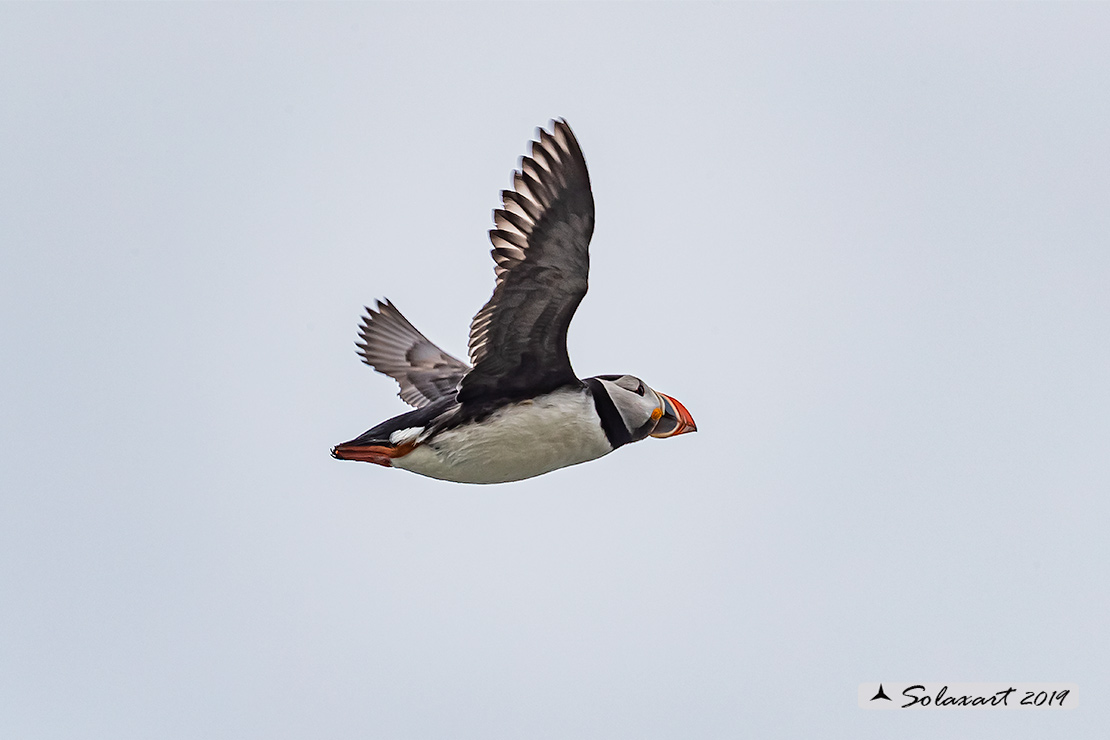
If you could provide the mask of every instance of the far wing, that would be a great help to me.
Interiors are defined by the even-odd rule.
[[[422,334],[387,300],[377,302],[377,311],[368,307],[360,331],[362,342],[357,343],[363,362],[396,380],[400,387],[400,398],[418,409],[445,398],[454,396],[459,382],[470,369],[467,364],[446,353]]]

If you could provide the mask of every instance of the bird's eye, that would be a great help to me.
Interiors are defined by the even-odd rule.
[[[644,383],[640,382],[637,389],[636,388],[636,393],[641,397],[645,395],[645,388]]]

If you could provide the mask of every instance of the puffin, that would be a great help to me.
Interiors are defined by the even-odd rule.
[[[333,458],[373,463],[447,481],[472,484],[496,484],[526,479],[605,456],[624,445],[650,437],[669,438],[697,430],[692,416],[679,401],[652,388],[635,376],[624,374],[577,378],[567,351],[568,327],[588,288],[589,248],[595,222],[594,201],[585,159],[572,130],[563,118],[540,128],[512,176],[512,188],[501,192],[502,207],[493,211],[494,228],[489,232],[495,266],[495,286],[491,298],[471,321],[468,346],[469,365],[442,350],[415,328],[387,298],[366,309],[356,344],[363,363],[398,382],[400,398],[415,409],[382,422],[357,437],[331,448]]]

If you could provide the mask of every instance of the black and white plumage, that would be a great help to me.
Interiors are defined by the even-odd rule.
[[[512,400],[577,382],[567,351],[567,331],[573,315],[587,291],[589,264],[588,247],[594,227],[594,204],[586,165],[578,144],[565,122],[554,122],[552,135],[541,129],[531,147],[532,155],[523,157],[513,177],[514,189],[502,191],[503,208],[493,211],[496,228],[490,231],[496,275],[494,294],[471,323],[469,351],[475,369],[464,378],[459,395],[460,402],[484,396]]]
[[[381,302],[364,317],[358,347],[364,362],[398,381],[401,398],[417,409],[393,418],[332,449],[332,456],[401,468],[440,479],[472,483],[497,483],[523,479],[603,456],[622,445],[651,436],[668,437],[696,430],[692,417],[677,400],[657,392],[633,376],[600,376],[580,381],[573,371],[567,350],[567,332],[574,313],[586,293],[589,267],[588,248],[594,226],[594,204],[585,160],[570,127],[560,119],[540,131],[513,177],[513,189],[501,191],[503,207],[494,211],[495,228],[490,231],[497,278],[492,297],[471,322],[469,352],[472,367],[444,352],[414,328],[389,301]]]

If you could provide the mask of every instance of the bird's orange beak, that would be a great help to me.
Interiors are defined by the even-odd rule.
[[[658,438],[665,438],[697,430],[694,420],[686,408],[675,399],[659,392],[658,396],[663,399],[664,407],[664,412],[651,436]]]

